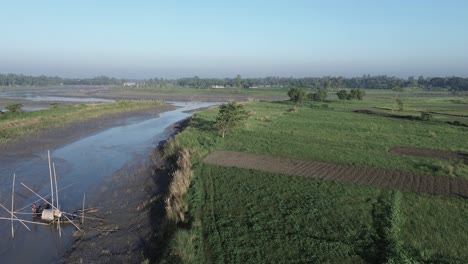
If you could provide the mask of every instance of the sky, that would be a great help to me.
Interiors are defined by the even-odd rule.
[[[141,0],[113,1],[99,0],[61,1],[0,1],[0,73],[10,73],[81,78],[103,75],[121,78],[174,78],[196,76],[207,78],[233,77],[239,73],[244,77],[288,76],[299,77],[341,76],[345,77],[383,74],[400,77],[417,76],[457,76],[468,77],[468,0],[322,0],[290,0],[286,1],[266,0],[205,1],[201,0],[145,1]]]

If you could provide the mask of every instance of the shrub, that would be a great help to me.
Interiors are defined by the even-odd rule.
[[[7,104],[6,108],[9,112],[13,113],[17,113],[22,112],[22,109],[20,109],[24,106],[20,103],[13,103],[8,105]]]
[[[404,108],[403,101],[401,99],[397,98],[396,97],[395,101],[397,105],[397,110],[400,111],[404,110]]]
[[[343,100],[347,100],[348,98],[348,92],[345,90],[340,90],[340,91],[336,93],[336,94],[338,98],[338,99]]]
[[[425,112],[421,112],[421,114],[420,119],[424,121],[432,121],[433,119],[433,115],[431,113],[427,112],[423,111]]]
[[[349,93],[345,90],[341,90],[338,92],[336,94],[340,100],[353,100],[358,99],[356,100],[361,100],[363,99],[365,95],[365,91],[364,90],[356,89],[352,89]]]
[[[288,96],[289,96],[291,101],[297,104],[298,104],[302,103],[306,101],[307,97],[305,90],[303,88],[299,88],[293,87],[288,91]]]
[[[356,100],[362,100],[365,94],[365,91],[358,89],[352,89],[348,95],[347,99],[350,100],[358,99]]]
[[[309,93],[307,96],[310,101],[313,101],[322,102],[326,100],[328,92],[327,89],[318,89],[316,93]]]

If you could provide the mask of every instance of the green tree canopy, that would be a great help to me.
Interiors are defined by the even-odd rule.
[[[341,90],[336,93],[336,94],[338,98],[338,99],[343,100],[347,100],[348,96],[348,92],[345,90]]]
[[[308,95],[308,99],[312,101],[322,102],[326,100],[328,92],[327,89],[322,89],[318,88],[316,93],[309,93]]]
[[[248,118],[248,114],[243,105],[232,102],[228,102],[230,103],[222,104],[219,108],[219,112],[216,118],[215,125],[219,132],[221,132],[223,139],[225,134],[230,131],[239,126]]]
[[[307,98],[306,92],[303,88],[293,87],[288,91],[288,96],[289,96],[291,101],[297,104],[305,102]]]

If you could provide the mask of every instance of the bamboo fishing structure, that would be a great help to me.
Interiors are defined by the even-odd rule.
[[[41,196],[35,192],[29,187],[23,183],[21,182],[20,182],[22,185],[34,194],[40,198],[46,203],[50,205],[52,208],[52,210],[57,209],[54,205],[49,202]],[[62,216],[63,216],[73,225],[81,232],[83,231],[71,220],[65,215],[67,214],[62,214]]]
[[[61,237],[61,231],[60,220],[61,214],[59,204],[58,187],[56,174],[55,165],[56,164],[52,163],[53,167],[54,177],[55,182],[56,200],[57,207],[59,211],[58,219],[57,221],[58,225],[59,237]]]
[[[50,177],[51,193],[51,203],[54,204],[54,197],[53,186],[52,173],[51,160],[50,156],[50,152],[48,149],[48,157],[49,171]]]
[[[59,192],[73,185],[72,183],[60,189],[58,188],[58,184],[55,163],[51,162],[50,151],[47,152],[50,184],[51,190],[50,194],[43,196],[40,195],[24,183],[19,183],[33,194],[39,198],[39,199],[33,202],[33,213],[20,212],[30,206],[27,205],[15,211],[14,204],[16,174],[13,174],[13,178],[11,198],[11,210],[0,203],[0,207],[4,209],[9,215],[9,217],[0,217],[0,220],[7,220],[11,222],[11,235],[13,240],[15,237],[14,222],[20,222],[28,231],[32,231],[25,223],[39,225],[49,225],[57,222],[57,229],[61,238],[62,233],[61,222],[65,220],[73,225],[78,231],[82,232],[81,228],[73,222],[71,218],[81,216],[81,224],[83,224],[85,218],[96,220],[103,220],[102,218],[94,217],[85,217],[85,211],[88,210],[88,212],[97,210],[92,208],[85,210],[85,193],[83,193],[83,201],[81,213],[78,214],[74,213],[73,214],[61,211],[59,201]],[[41,216],[41,220],[46,222],[31,221],[19,218],[18,218],[16,214],[29,215],[37,216],[39,213]],[[35,203],[41,201],[44,203],[39,207],[44,209],[41,211],[36,211]],[[51,202],[45,199],[50,196],[51,198]],[[48,209],[49,205],[51,209]],[[75,212],[81,212],[79,210]]]
[[[16,176],[14,173],[13,178],[12,190],[11,207],[11,230],[12,238],[14,238],[14,221],[13,223],[14,218],[13,215],[14,217],[13,211],[14,213],[14,196],[15,184],[15,180]]]
[[[13,216],[13,217],[19,221],[19,222],[23,224],[23,226],[24,226],[30,231],[31,231],[28,226],[24,224],[23,220],[18,218],[14,213]],[[9,213],[10,213],[12,212],[5,207],[5,206],[0,203],[0,207],[1,207],[7,211]]]
[[[27,205],[19,209],[14,212],[16,214],[33,214],[31,213],[23,213],[19,212],[29,207],[31,206],[29,205]],[[59,192],[64,190],[74,185],[73,183],[71,184],[70,184],[58,190]],[[34,203],[41,201],[43,199],[38,199],[33,202]],[[47,198],[51,195],[49,194],[42,197]]]
[[[84,217],[85,209],[84,211],[85,203],[85,194],[84,192],[83,199],[83,205],[82,209],[81,222],[83,225],[84,221]]]

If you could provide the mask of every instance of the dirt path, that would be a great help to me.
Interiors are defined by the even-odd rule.
[[[420,175],[406,172],[345,165],[314,161],[307,161],[295,160],[237,152],[230,152],[220,151],[209,154],[204,160],[205,163],[219,166],[234,167],[259,170],[274,173],[336,181],[389,189],[395,189],[407,192],[418,192],[436,195],[451,196],[464,198],[468,198],[468,180],[459,178],[444,177],[438,176]]]

